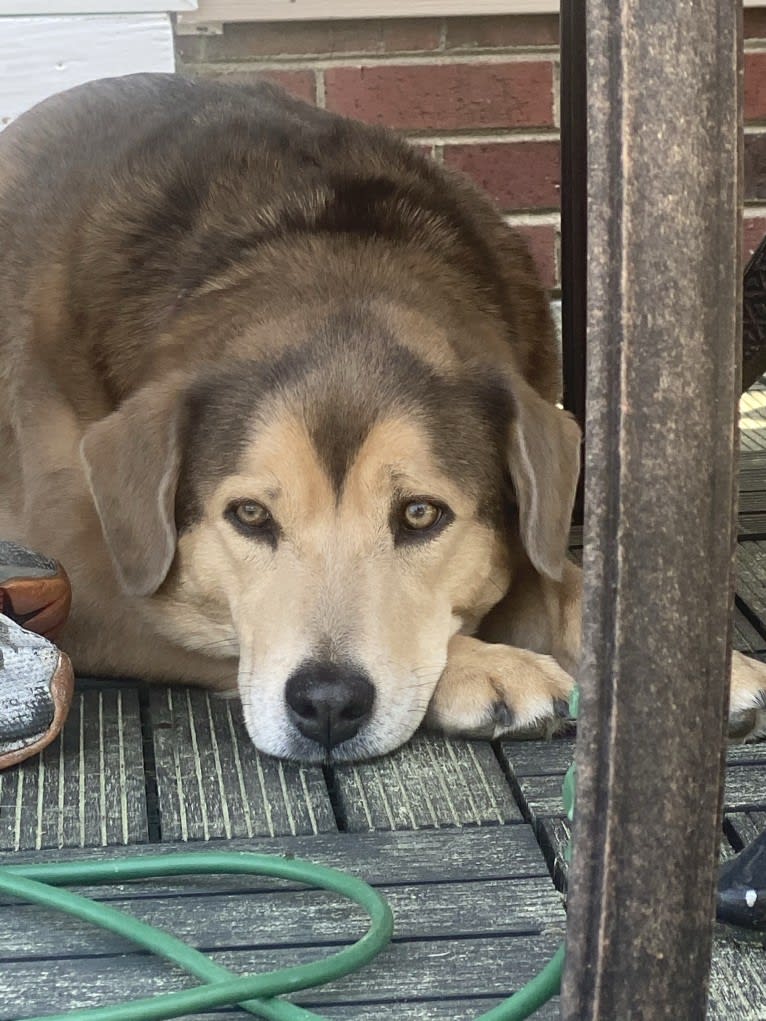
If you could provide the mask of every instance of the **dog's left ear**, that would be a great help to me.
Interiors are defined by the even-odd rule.
[[[180,428],[181,402],[177,389],[167,384],[147,387],[128,399],[111,414],[89,427],[82,440],[80,451],[88,482],[117,576],[123,590],[130,595],[145,596],[153,594],[163,582],[174,558],[176,546],[175,500],[180,464]]]
[[[516,378],[513,383],[512,390],[515,416],[511,424],[508,451],[509,467],[518,500],[521,538],[530,561],[539,572],[554,580],[560,580],[565,560],[570,526],[580,467],[580,427],[571,415],[544,399],[522,379]]]

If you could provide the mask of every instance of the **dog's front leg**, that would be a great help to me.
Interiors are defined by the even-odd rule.
[[[447,733],[470,737],[495,738],[505,734],[537,732],[552,733],[568,711],[568,698],[573,686],[572,677],[550,656],[508,645],[492,644],[467,636],[457,635],[450,641],[446,668],[441,677],[427,712],[425,722],[428,727]]]
[[[766,738],[766,664],[743,654],[735,650],[732,654],[732,661],[729,727],[730,737],[742,740],[753,740]]]
[[[425,721],[427,726],[448,733],[468,737],[495,738],[505,735],[521,734],[550,735],[562,726],[562,721],[568,714],[568,697],[574,684],[572,678],[552,656],[508,645],[488,643],[459,634],[450,641],[447,665],[429,706]],[[766,739],[766,664],[734,650],[732,664],[729,734],[734,741]]]
[[[552,733],[561,726],[561,720],[568,715],[568,698],[573,686],[572,674],[576,667],[580,649],[582,572],[578,566],[567,561],[561,581],[555,582],[542,577],[529,564],[517,570],[512,588],[481,624],[477,638],[458,635],[450,641],[446,668],[439,682],[426,715],[426,725],[449,733],[481,737],[497,737],[503,734],[529,732]]]

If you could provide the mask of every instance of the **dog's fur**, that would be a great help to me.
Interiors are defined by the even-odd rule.
[[[569,692],[579,644],[580,576],[565,552],[578,468],[580,430],[558,406],[559,364],[547,303],[523,244],[479,192],[389,133],[318,111],[265,84],[251,87],[193,83],[172,76],[142,75],[78,88],[43,103],[0,134],[0,444],[0,533],[59,557],[73,578],[74,612],[61,641],[79,670],[239,689],[250,734],[258,748],[281,756],[320,759],[327,749],[299,730],[284,697],[288,680],[296,675],[372,685],[374,701],[357,732],[331,749],[337,760],[383,753],[405,741],[423,720],[451,732],[496,736],[552,720]],[[765,686],[761,665],[737,659],[732,704],[738,714],[759,704]],[[442,509],[432,529],[414,532],[403,524],[403,507],[419,501]],[[256,501],[271,513],[266,525],[253,528],[237,518],[240,501]]]

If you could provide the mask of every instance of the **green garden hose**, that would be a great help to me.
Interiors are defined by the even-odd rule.
[[[205,983],[193,988],[105,1007],[80,1009],[25,1021],[162,1021],[203,1010],[236,1004],[251,1014],[272,1021],[326,1021],[321,1016],[278,997],[335,980],[360,969],[388,945],[393,932],[393,916],[385,899],[365,882],[336,870],[295,859],[249,853],[194,852],[94,862],[12,866],[0,867],[0,891],[26,901],[63,912],[114,933],[171,962]],[[131,880],[205,874],[246,874],[280,878],[336,893],[360,905],[370,917],[369,929],[356,943],[318,961],[247,977],[237,976],[175,937],[108,906],[56,887],[123,882]],[[565,953],[563,945],[535,978],[509,998],[479,1017],[475,1021],[523,1021],[559,991]],[[564,804],[570,821],[574,811],[575,768],[571,765],[564,782]],[[570,715],[577,716],[577,689],[570,700]]]
[[[320,1015],[276,997],[337,979],[365,965],[389,943],[393,929],[393,916],[386,900],[366,883],[339,871],[298,860],[248,853],[220,853],[201,852],[150,856],[124,860],[0,867],[0,892],[66,913],[124,937],[175,964],[206,983],[194,988],[106,1007],[81,1009],[27,1021],[158,1021],[236,1003],[251,1014],[274,1021],[323,1021]],[[322,960],[250,977],[236,976],[175,937],[108,906],[54,887],[72,884],[116,883],[130,880],[201,874],[243,874],[279,877],[334,892],[351,899],[367,911],[371,926],[358,942]],[[477,1021],[522,1021],[559,990],[564,954],[563,946],[542,971],[516,994],[480,1017]]]
[[[238,1003],[250,1013],[276,1021],[306,1021],[317,1016],[290,1003],[267,999],[337,979],[363,966],[388,944],[393,930],[393,918],[388,904],[375,890],[352,876],[301,861],[248,853],[214,853],[200,852],[114,861],[7,867],[0,869],[0,890],[34,903],[60,910],[117,934],[170,961],[206,982],[204,986],[103,1008],[85,1009],[47,1017],[45,1021],[159,1021],[206,1009]],[[185,875],[200,875],[213,873],[263,875],[300,882],[344,895],[368,911],[372,926],[358,942],[321,961],[250,977],[238,977],[175,937],[112,908],[64,890],[53,889],[53,885],[92,884]]]

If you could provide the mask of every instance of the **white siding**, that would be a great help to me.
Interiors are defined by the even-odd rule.
[[[174,55],[172,28],[168,14],[148,14],[82,15],[39,17],[0,17],[0,126],[4,126],[25,110],[53,93],[99,78],[123,75],[143,71],[174,71]]]
[[[0,0],[0,16],[13,15],[92,14],[143,13],[157,11],[165,12],[196,9],[197,0]]]

